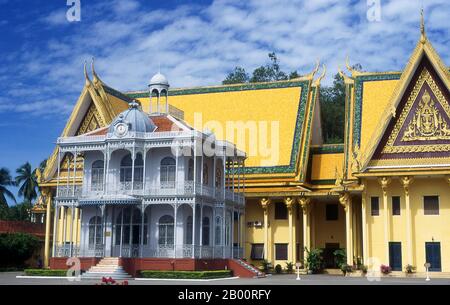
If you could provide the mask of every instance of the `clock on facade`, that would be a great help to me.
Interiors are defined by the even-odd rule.
[[[128,131],[128,125],[124,123],[120,123],[115,126],[115,132],[116,136],[121,137],[123,137]]]

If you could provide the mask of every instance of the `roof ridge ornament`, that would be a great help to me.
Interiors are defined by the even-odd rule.
[[[84,64],[84,70],[85,82],[87,86],[91,85],[92,84],[87,71],[87,61],[85,61]]]
[[[322,74],[314,81],[313,86],[319,86],[321,82],[321,80],[325,77],[327,69],[326,71],[326,66],[324,63],[322,66],[323,70]]]
[[[95,59],[96,58],[92,57],[91,62],[91,66],[93,77],[94,84],[96,84],[101,81],[97,74],[95,70],[95,64],[94,66]]]
[[[422,6],[421,13],[421,25],[420,23],[421,38],[420,40],[422,44],[426,44],[425,43],[427,39],[425,25],[424,14],[424,10]]]
[[[346,61],[346,67],[349,72],[351,72],[351,76],[353,77],[357,76],[361,74],[362,73],[351,66],[349,61],[349,57],[347,54]]]

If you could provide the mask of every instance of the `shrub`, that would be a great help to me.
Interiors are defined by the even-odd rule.
[[[269,271],[271,264],[269,261],[265,260],[261,263],[261,270],[266,273]]]
[[[416,271],[416,267],[409,264],[405,266],[405,271],[407,274],[411,274],[415,272]]]
[[[323,250],[319,249],[313,249],[309,251],[305,246],[306,256],[306,261],[305,266],[306,264],[307,269],[312,271],[312,273],[318,273],[322,270],[323,266],[323,258],[321,255]]]
[[[381,265],[380,268],[381,273],[385,274],[386,275],[392,272],[392,268],[389,266],[385,265]]]
[[[4,233],[0,235],[0,267],[13,267],[23,266],[25,261],[31,257],[40,246],[40,242],[38,238],[30,234],[22,233]]]
[[[368,269],[367,265],[360,265],[359,270],[361,270],[363,274],[367,274]]]
[[[340,268],[344,275],[344,277],[347,273],[351,273],[353,271],[352,266],[349,265],[345,263],[343,264],[342,264]]]
[[[66,276],[67,272],[67,270],[55,269],[25,269],[24,271],[26,276]]]
[[[342,269],[342,267],[345,263],[346,265],[346,250],[344,249],[338,249],[333,252],[333,254],[335,257],[336,263],[338,267],[338,268]]]
[[[294,264],[291,262],[286,262],[286,270],[288,273],[292,273],[294,268]]]
[[[282,268],[280,264],[277,264],[275,267],[275,271],[277,274],[281,274],[282,272]]]
[[[140,275],[144,278],[159,278],[182,279],[203,279],[218,278],[229,277],[232,275],[231,270],[226,270],[204,271],[167,271],[145,270],[141,270]]]

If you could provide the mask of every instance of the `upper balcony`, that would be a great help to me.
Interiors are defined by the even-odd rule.
[[[198,196],[207,198],[213,200],[218,201],[235,203],[239,205],[244,205],[245,201],[243,194],[220,188],[216,188],[191,181],[177,182],[179,183],[171,182],[161,183],[158,185],[146,185],[145,188],[142,182],[136,181],[134,183],[130,182],[125,182],[102,184],[93,184],[89,186],[83,187],[79,185],[59,185],[57,193],[57,198],[64,199],[82,199],[99,198],[106,195],[110,198],[119,197],[125,195],[141,198],[182,197],[189,197]]]

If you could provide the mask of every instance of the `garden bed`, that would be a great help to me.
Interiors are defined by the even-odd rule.
[[[143,270],[139,272],[142,278],[150,278],[173,279],[205,279],[222,278],[231,277],[232,274],[231,270],[202,271],[161,271],[147,270]]]
[[[65,277],[67,274],[67,270],[51,269],[25,269],[24,272],[26,276],[52,276]]]

